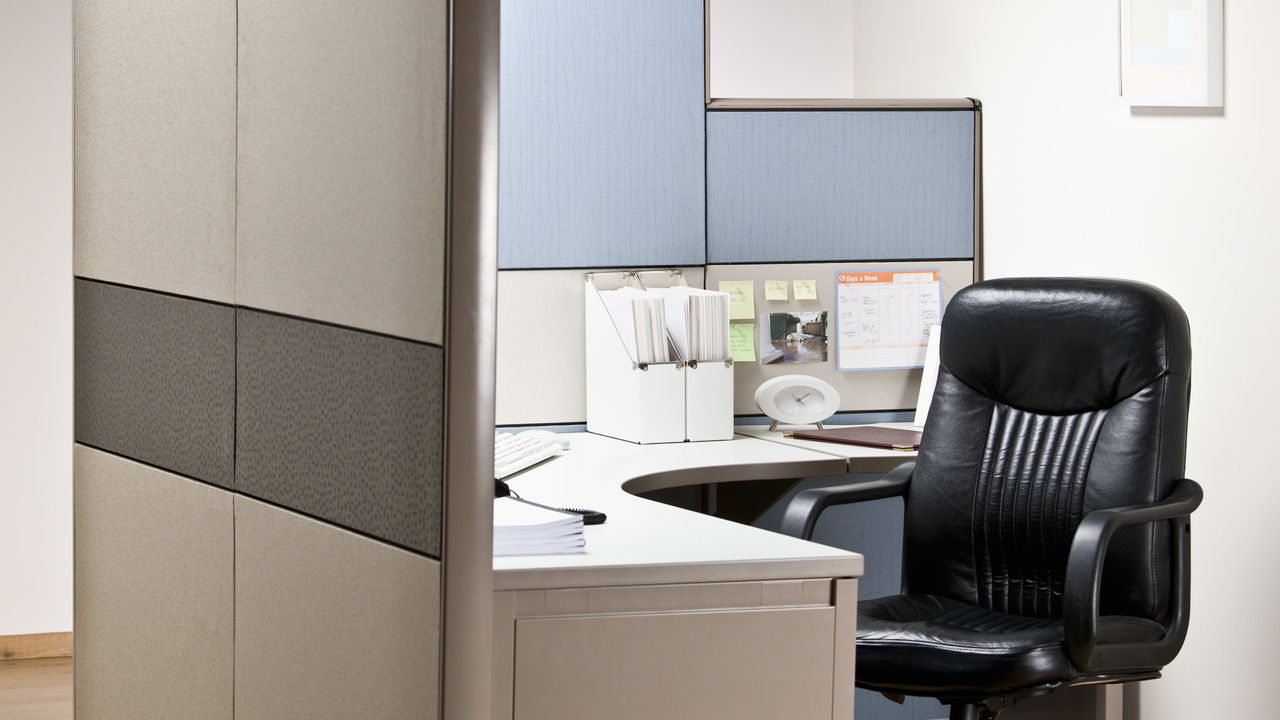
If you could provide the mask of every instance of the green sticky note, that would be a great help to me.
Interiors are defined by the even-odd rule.
[[[731,323],[730,328],[730,351],[732,359],[736,362],[752,362],[756,361],[755,344],[755,323]]]
[[[729,320],[753,320],[755,315],[754,306],[754,281],[750,280],[727,281],[723,280],[719,282],[719,291],[728,293],[730,301]]]
[[[794,280],[795,300],[817,300],[816,280]]]
[[[765,299],[769,301],[786,301],[788,298],[788,281],[784,280],[765,280]]]

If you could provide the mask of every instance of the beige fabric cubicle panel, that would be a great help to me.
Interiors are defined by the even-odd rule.
[[[590,269],[501,271],[498,275],[496,421],[498,425],[585,422],[585,403],[584,292],[585,275]],[[704,267],[682,267],[687,284],[698,287],[703,285]],[[645,274],[645,283],[660,287],[661,273]]]
[[[940,270],[943,307],[959,289],[972,283],[974,274],[973,261],[899,261],[802,264],[708,265],[705,286],[715,290],[721,280],[755,280],[756,335],[760,332],[759,314],[771,312],[828,310],[833,321],[838,310],[836,303],[836,276],[838,272],[856,270],[936,268]],[[841,395],[840,411],[875,411],[916,408],[921,370],[880,370],[843,372],[836,369],[837,338],[831,333],[828,343],[828,360],[824,363],[787,364],[762,366],[757,362],[735,362],[734,414],[760,414],[754,402],[754,390],[767,378],[787,374],[802,374],[815,376],[830,382]],[[787,301],[765,301],[764,296],[764,280],[816,280],[818,301],[797,301],[791,292]]]
[[[235,0],[78,0],[74,3],[75,55],[74,274],[226,303],[233,302],[235,276],[236,8]]]
[[[583,276],[591,270],[501,271],[499,275],[497,353],[497,424],[506,425],[553,423],[580,423],[585,422],[583,298]],[[973,282],[974,262],[965,260],[856,263],[713,265],[702,267],[683,268],[688,284],[716,289],[720,280],[756,280],[756,313],[787,310],[826,309],[835,313],[835,274],[841,270],[935,268],[942,270],[943,305],[961,288]],[[919,384],[920,370],[841,372],[835,369],[835,343],[832,337],[827,363],[761,367],[758,363],[735,363],[735,414],[759,414],[753,399],[755,388],[767,377],[790,373],[810,374],[830,381],[842,393],[841,411],[871,411],[915,408]],[[817,279],[818,301],[765,302],[763,284],[764,280]]]
[[[445,470],[452,481],[446,563],[387,544],[308,519],[319,552],[307,556],[302,543],[288,546],[310,562],[285,563],[275,548],[251,545],[252,532],[291,534],[300,515],[241,498],[242,544],[219,547],[229,569],[238,553],[242,584],[227,589],[241,604],[241,624],[224,623],[242,658],[221,699],[231,717],[233,688],[239,715],[252,716],[436,717],[444,700],[452,717],[480,716],[487,704],[491,540],[488,496],[468,482],[491,464],[496,209],[497,3],[482,0],[454,7],[445,0],[380,0],[375,3],[286,0],[139,1],[77,0],[77,275],[285,315],[292,329],[312,320],[393,337],[402,346],[445,345],[445,262],[454,261],[448,358],[456,370],[446,379],[452,401],[432,426],[447,428],[453,448]],[[340,408],[362,440],[398,442],[397,427],[369,427],[359,394]],[[442,687],[442,567],[448,567],[453,657]],[[253,568],[272,564],[306,575],[300,582],[334,581],[305,595]],[[341,373],[332,362],[309,375],[339,388],[354,375],[378,383],[377,363]],[[122,632],[147,620],[148,597],[127,596],[131,604],[110,609]],[[168,689],[119,683],[115,691],[138,711]],[[102,663],[119,662],[97,644],[83,654],[85,678],[93,679]],[[360,494],[367,490],[358,470],[324,492]],[[232,432],[246,432],[247,404],[237,407]],[[294,703],[283,710],[258,711],[278,695]],[[255,609],[286,614],[255,627]],[[306,673],[319,667],[324,692],[314,692]],[[173,664],[168,672],[202,672],[199,662]],[[308,713],[298,694],[327,707]],[[156,707],[166,717],[205,715]],[[267,334],[272,341],[291,336],[289,327]],[[154,582],[161,597],[173,590],[159,577]],[[199,351],[194,344],[178,342],[175,353]],[[327,610],[327,625],[307,624]],[[285,367],[286,380],[308,373]],[[246,494],[249,489],[227,479],[227,487]],[[346,552],[342,538],[366,550]],[[103,587],[96,575],[85,596]],[[395,592],[354,593],[395,586]],[[283,653],[255,664],[269,650]]]
[[[232,715],[234,610],[233,510],[231,493],[79,444],[74,446],[75,564],[75,698],[77,717],[98,720],[138,720],[172,718],[195,720],[231,720]]]
[[[439,716],[440,562],[241,496],[235,497],[235,576],[236,582],[235,717],[244,720],[270,720],[287,717],[315,720],[434,718]]]
[[[239,6],[238,205],[236,303],[437,344],[443,343],[444,254],[449,60],[449,8],[446,0],[391,0],[375,3],[292,0],[241,0]]]

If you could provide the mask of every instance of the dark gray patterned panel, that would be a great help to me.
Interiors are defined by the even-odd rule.
[[[240,308],[237,317],[236,490],[438,558],[441,546],[442,488],[443,350],[439,347]]]
[[[76,441],[224,487],[231,487],[233,476],[235,371],[235,313],[229,306],[81,279],[75,281],[74,433]]]

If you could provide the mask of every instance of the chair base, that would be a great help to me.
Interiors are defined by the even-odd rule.
[[[1000,698],[996,700],[1000,705],[994,706],[985,702],[970,702],[954,703],[950,705],[949,720],[996,720],[1003,711],[1012,708],[1016,700]]]
[[[974,704],[967,703],[963,704],[952,704],[950,707],[950,712],[949,716],[950,720],[990,720],[995,717],[988,711],[984,712],[986,708]]]
[[[950,707],[950,720],[996,720],[1003,711],[1013,708],[1020,699],[1049,694],[1059,689],[1069,687],[1141,681],[1162,677],[1160,671],[1141,671],[1130,673],[1100,674],[1080,677],[1068,682],[1024,688],[1002,695],[989,697],[973,696],[964,696],[936,697],[941,703]],[[890,699],[903,696],[881,690]]]

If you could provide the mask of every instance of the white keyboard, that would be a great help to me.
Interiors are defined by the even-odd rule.
[[[569,440],[547,430],[527,430],[516,434],[495,431],[495,479],[501,479],[546,460],[559,455],[569,448]]]

